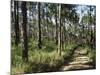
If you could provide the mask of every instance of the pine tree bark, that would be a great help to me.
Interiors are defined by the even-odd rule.
[[[26,2],[23,1],[21,4],[22,16],[23,21],[22,25],[23,33],[23,44],[22,57],[23,61],[28,62],[28,44],[27,31],[27,11]]]

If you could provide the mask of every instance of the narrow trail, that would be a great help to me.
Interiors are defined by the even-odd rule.
[[[90,61],[88,56],[87,55],[87,51],[84,49],[78,48],[74,51],[74,55],[73,53],[71,60],[66,64],[66,62],[60,69],[60,71],[64,71],[75,70],[79,70],[92,69],[93,67],[94,66],[90,65],[89,64]]]

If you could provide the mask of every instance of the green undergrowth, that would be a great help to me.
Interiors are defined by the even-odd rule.
[[[29,47],[28,56],[29,54],[29,61],[26,63],[22,61],[22,56],[21,58],[22,54],[22,49],[20,45],[18,47],[14,45],[12,45],[12,57],[11,55],[12,59],[12,61],[11,65],[12,63],[11,74],[13,75],[21,73],[32,73],[47,72],[58,71],[58,69],[64,62],[66,57],[69,57],[71,54],[73,49],[76,45],[74,44],[66,45],[65,51],[64,49],[61,53],[63,55],[59,55],[59,53],[57,51],[57,46],[52,41],[48,42],[46,42],[43,44],[42,45],[42,49],[39,49],[37,45],[38,43],[36,41],[32,42],[32,40],[31,40],[28,45]]]
[[[90,60],[90,64],[92,64],[95,68],[96,64],[96,50],[95,49],[91,49],[90,47],[88,55]]]

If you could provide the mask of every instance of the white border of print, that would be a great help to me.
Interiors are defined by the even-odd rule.
[[[11,42],[10,33],[10,0],[0,0],[0,75],[10,75],[10,60],[11,56],[10,52],[11,54],[10,45],[10,40]],[[99,0],[98,0],[97,4],[98,3],[97,5],[95,0],[23,0],[26,1],[33,1],[40,2],[38,1],[42,2],[46,2],[57,3],[61,3],[76,4],[86,4],[91,5],[89,4],[94,5],[98,6],[97,7],[97,22],[96,26],[97,30],[96,32],[97,34],[96,38],[97,36],[97,53],[96,51],[97,55],[97,67],[96,65],[97,69],[95,70],[88,70],[76,71],[60,72],[47,73],[43,73],[31,74],[34,75],[51,75],[49,74],[56,75],[62,75],[60,74],[65,75],[76,75],[74,74],[81,75],[98,75],[100,67],[99,69],[100,64],[99,66],[100,63],[99,58],[100,54],[98,53],[100,53],[99,46],[100,38],[99,40],[100,36],[100,33],[99,35],[100,29],[99,20],[100,16],[99,18],[100,14],[99,16],[100,11],[99,8],[100,3],[99,5]],[[30,74],[29,74],[27,75],[32,75]]]

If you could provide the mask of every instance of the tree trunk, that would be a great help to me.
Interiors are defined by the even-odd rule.
[[[56,9],[55,17],[56,29],[56,45],[58,45],[58,30],[57,19],[57,11],[59,10]],[[57,5],[57,7],[58,7],[58,6]]]
[[[26,2],[23,1],[21,4],[22,15],[23,21],[22,25],[23,33],[23,44],[22,57],[23,61],[28,62],[28,44],[27,31],[27,11]]]
[[[94,11],[94,41],[93,39],[94,44],[94,48],[96,48],[96,8]]]
[[[58,38],[58,47],[59,55],[61,55],[61,4],[59,4],[59,25]]]
[[[49,31],[48,20],[48,4],[46,4],[46,9],[45,7],[46,12],[45,10],[46,14],[46,22],[47,34],[46,33],[48,42],[49,40]]]
[[[19,15],[18,11],[19,13],[18,8],[18,1],[14,1],[14,15],[15,19],[14,20],[15,24],[14,22],[15,26],[15,43],[18,47],[19,39],[20,41],[19,36]]]
[[[42,45],[41,38],[41,26],[40,21],[41,23],[40,12],[40,3],[36,3],[38,4],[38,22],[39,34],[38,39],[39,37],[38,42],[38,46],[40,50]]]

